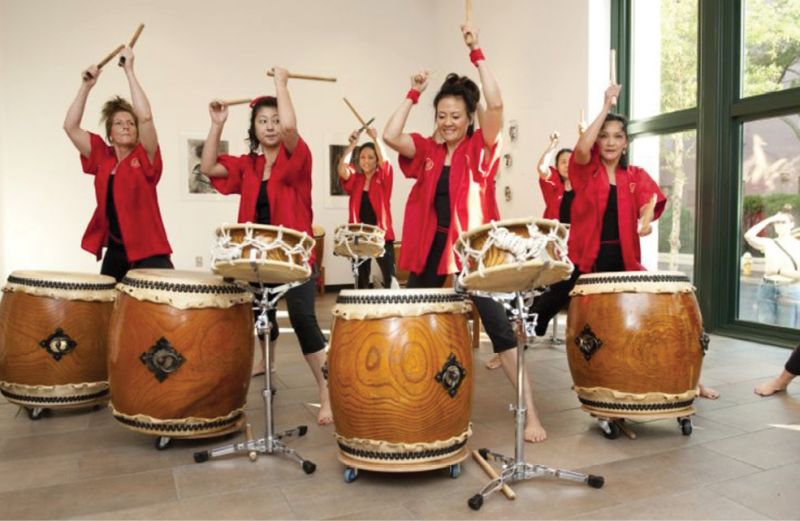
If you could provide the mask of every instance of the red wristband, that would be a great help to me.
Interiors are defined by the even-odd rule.
[[[472,63],[477,67],[479,61],[485,60],[485,56],[480,48],[475,48],[470,52],[469,56]]]
[[[416,89],[412,88],[406,93],[406,98],[411,100],[413,104],[417,104],[419,100],[420,95],[420,91]]]

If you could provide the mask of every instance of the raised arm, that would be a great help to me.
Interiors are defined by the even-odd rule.
[[[383,165],[386,160],[386,154],[382,143],[378,138],[376,130],[374,127],[369,127],[366,131],[368,135],[372,141],[374,143],[378,162],[378,165]]]
[[[158,140],[151,109],[149,101],[137,79],[134,70],[134,56],[132,51],[129,47],[125,47],[120,53],[120,57],[125,59],[121,66],[122,66],[125,72],[129,85],[133,109],[138,121],[138,129],[139,141],[143,146],[151,162],[154,160],[156,151],[158,147]]]
[[[758,250],[763,252],[765,250],[767,241],[770,240],[758,236],[762,231],[770,225],[784,218],[780,212],[757,223],[747,230],[744,236],[749,245]]]
[[[355,131],[351,133],[348,139],[349,140],[348,145],[344,152],[340,157],[337,167],[337,172],[339,176],[343,181],[347,181],[349,179],[351,174],[348,165],[352,154],[358,142],[359,132]]]
[[[389,118],[383,132],[383,139],[387,146],[406,158],[411,159],[415,156],[416,149],[411,135],[403,132],[408,117],[412,108],[415,103],[411,98],[415,90],[417,99],[427,86],[430,72],[426,70],[421,70],[411,76],[411,89],[406,97],[401,104]]]
[[[559,133],[555,130],[549,137],[550,141],[548,146],[541,156],[537,165],[537,171],[542,179],[547,180],[550,178],[551,173],[548,166],[552,160],[552,158],[558,144],[559,138]]]
[[[288,88],[288,72],[285,68],[279,67],[273,67],[277,102],[277,109],[281,130],[280,135],[281,141],[289,154],[293,152],[298,143],[299,137],[297,129],[296,115],[291,99]]]
[[[211,126],[202,150],[200,170],[205,175],[209,177],[224,177],[228,175],[228,171],[223,165],[218,162],[218,157],[219,145],[223,129],[228,116],[228,107],[220,100],[213,100],[209,105],[209,112],[211,119]]]
[[[477,67],[485,101],[485,107],[480,117],[480,125],[486,146],[491,147],[497,142],[503,123],[503,103],[499,85],[490,70],[485,59],[480,58],[474,61]],[[462,25],[461,30],[465,43],[472,52],[480,48],[478,41],[478,29],[468,25]]]
[[[92,65],[82,73],[82,83],[76,96],[69,108],[64,121],[63,128],[71,141],[80,154],[87,157],[91,154],[91,144],[89,133],[80,127],[81,121],[85,110],[85,106],[89,93],[96,83],[100,71],[96,65]]]
[[[621,90],[621,85],[613,84],[606,88],[603,107],[597,117],[589,126],[584,133],[580,135],[573,154],[576,163],[582,165],[587,164],[591,158],[591,151],[603,125],[606,117],[610,112]]]

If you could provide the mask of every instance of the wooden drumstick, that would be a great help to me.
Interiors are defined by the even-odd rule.
[[[346,104],[360,123],[363,126],[367,125],[366,124],[364,120],[353,106],[346,97],[343,97],[343,99]]]
[[[615,420],[616,425],[617,425],[622,433],[627,437],[632,440],[636,440],[636,433],[627,426],[623,420]]]
[[[499,477],[497,473],[493,467],[483,458],[477,450],[473,450],[472,453],[473,457],[483,469],[485,473],[493,479],[498,479]],[[507,484],[503,484],[502,491],[509,500],[513,500],[517,497],[515,493]]]
[[[288,78],[295,79],[300,79],[316,81],[336,82],[338,78],[324,76],[312,75],[296,73],[288,73]],[[272,69],[267,72],[267,76],[274,77],[274,72]]]
[[[220,102],[226,106],[231,106],[243,104],[249,104],[252,100],[252,98],[237,98],[239,99],[225,100]]]
[[[466,0],[465,9],[466,13],[465,14],[465,25],[471,27],[473,22],[473,18],[472,13],[473,13],[472,4],[472,0]],[[472,35],[468,34],[465,42],[469,45],[473,44],[474,39]]]
[[[610,51],[610,83],[613,85],[617,85],[617,80],[616,57],[616,50],[612,48]],[[612,98],[613,105],[617,105],[617,100],[616,96]]]
[[[129,48],[133,48],[145,26],[143,23],[140,23],[130,41],[128,45]],[[120,66],[124,65],[125,61],[126,61],[124,56],[120,58],[118,64]]]
[[[100,69],[104,66],[120,52],[125,46],[121,44],[105,57],[97,64],[98,69]],[[88,72],[84,74],[84,80],[89,80],[91,76]]]
[[[248,422],[246,425],[246,442],[249,448],[253,441],[253,437],[251,425]],[[255,462],[257,460],[258,454],[255,450],[251,450],[248,452],[248,456],[251,462]]]

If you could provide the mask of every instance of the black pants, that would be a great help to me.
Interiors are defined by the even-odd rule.
[[[386,241],[383,256],[375,259],[381,271],[385,288],[391,287],[391,282],[395,274],[394,241]],[[368,289],[370,285],[371,266],[372,260],[364,261],[359,267],[358,272],[358,289]]]
[[[316,272],[308,281],[287,291],[284,296],[287,306],[290,322],[300,343],[301,349],[304,355],[309,355],[323,350],[327,342],[318,324],[315,309],[316,281],[317,276]],[[270,324],[270,339],[274,341],[279,337],[279,330],[276,318],[276,309],[268,313]],[[256,309],[255,313],[256,319],[260,312]]]
[[[104,255],[100,274],[114,277],[118,283],[123,279],[128,270],[133,269],[142,268],[175,269],[168,255],[157,255],[129,263],[124,245],[113,241],[110,241]]]
[[[537,337],[545,335],[551,319],[570,303],[570,293],[581,274],[576,268],[570,278],[550,286],[547,291],[535,299],[529,311],[537,314],[537,324],[535,330]],[[624,271],[624,264],[620,244],[601,244],[593,272],[611,272]]]
[[[785,365],[785,370],[791,374],[796,376],[800,374],[800,345],[795,348],[790,357]]]
[[[472,296],[472,300],[477,309],[486,331],[491,340],[494,352],[498,353],[513,348],[517,346],[517,339],[502,305],[490,298],[484,297]],[[441,288],[448,276],[436,274],[439,262],[443,253],[447,237],[446,233],[437,232],[428,256],[424,270],[419,274],[411,273],[407,284],[407,288]]]

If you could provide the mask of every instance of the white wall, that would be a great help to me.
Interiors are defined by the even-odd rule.
[[[138,1],[135,15],[130,15],[130,3],[117,0],[76,0],[64,3],[41,0],[0,0],[0,276],[16,269],[60,269],[98,272],[93,256],[79,249],[80,239],[95,206],[91,176],[81,175],[79,158],[61,129],[64,115],[78,88],[81,71],[117,44],[126,41],[139,21],[147,25],[136,47],[136,69],[153,107],[165,165],[158,196],[177,268],[193,268],[195,256],[202,256],[207,267],[213,229],[223,222],[235,222],[238,197],[194,201],[184,194],[183,134],[207,132],[209,122],[206,105],[212,97],[237,98],[275,91],[263,72],[280,63],[291,70],[339,76],[337,84],[294,81],[290,83],[301,132],[314,154],[314,219],[329,230],[325,261],[328,284],[351,282],[348,262],[331,256],[333,227],[346,221],[346,202],[326,198],[327,145],[344,142],[356,122],[340,98],[347,96],[365,116],[375,116],[380,130],[408,88],[408,76],[419,67],[426,65],[438,73],[406,127],[427,133],[432,126],[431,100],[438,85],[450,70],[476,77],[457,27],[463,20],[463,0],[370,1],[366,0],[296,0],[289,2],[242,0],[225,7],[207,0]],[[586,105],[589,0],[530,1],[524,0],[475,1],[475,22],[481,29],[481,41],[504,93],[506,120],[516,119],[520,125],[520,142],[504,146],[514,157],[514,166],[500,173],[498,193],[503,217],[540,216],[544,208],[533,169],[552,129],[560,129],[564,146],[573,145],[579,108]],[[84,127],[99,132],[98,120],[100,105],[113,94],[129,95],[123,73],[112,63],[105,68],[87,104]],[[224,135],[235,152],[243,152],[248,110],[234,107]],[[402,229],[404,203],[411,185],[398,173],[392,210],[398,235]],[[512,188],[513,200],[505,204],[502,196],[504,185]]]

